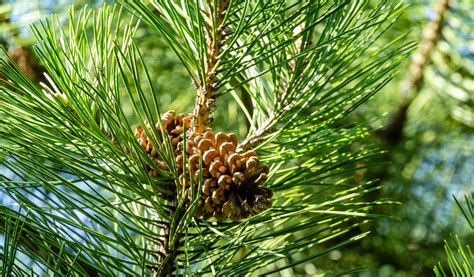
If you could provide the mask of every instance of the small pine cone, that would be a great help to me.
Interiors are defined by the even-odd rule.
[[[255,151],[248,151],[244,153],[236,153],[237,141],[235,134],[225,134],[221,132],[214,134],[210,129],[204,133],[189,138],[186,143],[187,167],[183,169],[183,154],[178,154],[176,159],[181,182],[179,189],[189,189],[192,183],[196,188],[199,180],[199,164],[202,160],[203,170],[202,194],[195,216],[207,219],[213,217],[220,222],[229,219],[236,221],[261,212],[271,207],[272,189],[262,187],[266,180],[269,170],[268,166],[261,164]],[[193,171],[194,180],[189,180],[189,169]],[[192,194],[188,191],[188,196]]]
[[[160,138],[162,137],[162,129],[167,132],[168,135],[176,155],[178,152],[178,145],[182,140],[182,136],[184,132],[190,128],[191,116],[183,114],[176,115],[175,111],[168,111],[161,116],[161,127],[158,122],[155,126],[156,131]],[[142,148],[146,151],[149,156],[160,169],[164,170],[168,170],[166,163],[159,159],[157,149],[153,145],[142,126],[138,126],[135,130],[134,134]],[[149,133],[153,135],[150,123],[145,121],[145,127],[148,129]],[[157,176],[157,171],[156,173],[150,166],[149,171],[150,176]],[[183,130],[183,124],[185,128]]]

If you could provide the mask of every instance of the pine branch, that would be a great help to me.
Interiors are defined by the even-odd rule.
[[[275,116],[276,115],[272,114],[267,118],[265,120],[257,130],[256,130],[249,136],[239,144],[238,149],[240,151],[246,151],[250,149],[254,149],[255,148],[265,140],[265,136],[269,134],[272,131],[271,128],[272,125],[275,124]]]
[[[161,231],[160,236],[164,238],[161,240],[158,238],[159,243],[158,248],[158,252],[156,258],[158,262],[158,265],[152,267],[153,276],[171,276],[174,270],[174,267],[177,254],[177,249],[179,245],[180,238],[178,233],[175,238],[178,243],[170,244],[171,237],[175,234],[170,233],[171,223],[167,223]],[[177,202],[175,198],[169,201],[169,205],[171,206],[169,217],[171,219],[175,217]]]
[[[373,50],[372,45],[403,9],[383,1],[376,7],[369,7],[367,1],[308,1],[291,3],[281,0],[259,1],[213,1],[207,4],[201,2],[156,0],[148,5],[140,1],[124,1],[130,10],[160,34],[183,63],[198,90],[192,133],[197,134],[206,130],[216,96],[243,88],[253,98],[243,103],[253,128],[242,145],[257,150],[261,163],[270,166],[255,170],[256,158],[240,159],[241,166],[249,164],[247,173],[255,186],[265,183],[267,195],[274,191],[272,208],[254,205],[246,217],[231,217],[219,206],[207,203],[207,218],[196,213],[203,194],[217,205],[220,195],[204,190],[203,161],[198,154],[199,171],[187,170],[187,131],[168,140],[170,133],[186,126],[161,123],[159,95],[155,90],[146,64],[134,39],[136,24],[123,26],[121,18],[106,8],[94,13],[87,10],[77,17],[71,15],[71,28],[67,32],[49,20],[36,28],[39,56],[47,71],[48,83],[40,87],[28,80],[18,69],[3,62],[1,69],[8,81],[22,96],[2,87],[0,107],[0,134],[7,139],[0,143],[1,161],[19,180],[3,179],[0,188],[33,212],[27,218],[37,226],[42,226],[63,245],[68,254],[81,252],[104,275],[148,273],[158,276],[192,273],[197,274],[242,275],[274,272],[276,263],[282,269],[295,266],[326,253],[328,241],[338,238],[336,249],[365,236],[348,234],[378,215],[371,214],[372,207],[385,202],[362,202],[364,195],[376,189],[371,184],[350,179],[357,163],[379,153],[371,148],[356,145],[368,135],[363,125],[335,126],[336,122],[366,101],[390,79],[391,72],[410,51],[410,45],[400,45],[398,40]],[[259,204],[264,194],[246,195],[246,205],[228,200],[226,208],[240,212],[250,201]],[[226,187],[227,180],[240,185],[239,174],[221,176],[213,188]],[[227,146],[235,147],[237,138],[229,136]],[[302,251],[313,252],[306,258],[295,257]],[[220,152],[225,155],[223,162],[229,163],[230,152]],[[124,107],[131,107],[132,117],[125,114]],[[219,212],[228,221],[218,220]],[[182,162],[176,155],[182,150]],[[210,14],[203,7],[210,7]]]
[[[72,251],[85,253],[98,270],[110,274],[114,272],[136,273],[136,266],[152,263],[148,252],[143,250],[144,245],[151,244],[164,224],[159,220],[143,216],[144,211],[162,219],[169,209],[157,198],[157,194],[170,195],[167,185],[171,174],[167,173],[152,178],[148,173],[148,166],[162,173],[144,152],[133,134],[130,124],[123,113],[121,100],[116,93],[122,90],[130,93],[132,106],[137,107],[137,113],[153,122],[150,112],[153,102],[142,99],[135,101],[136,95],[131,91],[138,91],[140,96],[144,95],[141,80],[148,78],[146,73],[140,79],[138,72],[140,65],[131,38],[134,26],[133,19],[130,26],[112,25],[117,15],[111,8],[106,8],[92,14],[86,9],[76,18],[71,14],[71,27],[68,34],[60,29],[61,45],[56,38],[58,34],[51,22],[36,27],[35,34],[42,40],[37,50],[46,69],[49,83],[41,89],[26,78],[16,66],[2,60],[1,73],[5,75],[9,85],[21,94],[2,88],[2,101],[0,105],[2,142],[0,143],[1,163],[15,173],[23,181],[17,182],[6,179],[0,182],[2,190],[8,190],[12,198],[35,212],[36,216],[30,215],[28,219],[38,225],[51,224],[51,234],[58,233],[58,239]],[[88,223],[82,222],[77,215],[78,211],[87,217]],[[92,17],[96,24],[92,28],[87,21]],[[166,148],[160,152],[166,162]],[[39,207],[37,203],[42,196],[44,205]],[[33,244],[42,238],[32,236]],[[105,228],[107,235],[101,233],[100,228]],[[123,38],[115,29],[125,33]],[[86,40],[93,33],[97,36]]]
[[[270,130],[278,122],[285,122],[285,125],[298,124],[295,120],[300,114],[311,113],[313,119],[318,118],[317,114],[322,114],[331,108],[318,101],[325,98],[324,94],[319,96],[326,86],[331,84],[332,79],[350,79],[360,74],[359,68],[363,64],[357,64],[358,59],[370,44],[365,41],[352,53],[359,53],[351,56],[348,50],[351,45],[355,45],[361,30],[380,27],[383,33],[382,23],[390,21],[397,18],[399,14],[395,12],[389,17],[379,19],[382,15],[375,12],[370,22],[362,22],[351,29],[348,24],[344,27],[349,29],[340,31],[348,37],[341,35],[335,38],[325,37],[325,31],[316,42],[312,42],[316,25],[325,19],[331,22],[331,16],[337,17],[338,12],[343,13],[349,2],[344,2],[329,8],[328,15],[317,18],[310,16],[304,16],[307,21],[299,23],[286,32],[291,32],[291,39],[284,39],[285,43],[294,47],[290,49],[291,53],[287,54],[289,58],[275,66],[275,71],[281,67],[287,66],[288,73],[285,75],[277,72],[274,78],[278,82],[273,87],[276,106],[268,112],[258,128],[253,131],[241,144],[240,149],[247,149],[268,141],[275,139],[278,135],[269,135],[277,129]],[[324,63],[328,68],[332,67],[331,61],[337,65],[338,59],[344,61],[333,70],[328,71],[340,74],[336,77],[327,72],[319,73],[317,68]],[[337,89],[331,90],[334,94],[343,91],[347,83],[338,84]],[[334,56],[331,51],[336,52],[345,42],[347,46],[346,51],[342,50],[340,55]],[[383,63],[381,59],[391,59],[390,56],[381,58],[377,63],[380,69],[386,66],[396,66]],[[328,44],[332,45],[333,49],[329,50],[319,50]],[[376,52],[382,53],[391,46],[387,45]],[[313,113],[313,109],[321,105],[324,109]],[[361,8],[365,4],[355,4],[356,8]],[[407,46],[406,49],[400,49],[400,53],[407,50],[412,46]],[[331,43],[340,40],[340,46]],[[310,4],[306,9],[311,10]],[[354,71],[350,70],[352,64]],[[366,68],[374,66],[366,65]],[[320,77],[315,79],[315,75]],[[273,47],[272,50],[278,47]],[[332,93],[327,93],[326,96]]]
[[[193,110],[192,132],[196,134],[202,133],[206,130],[210,120],[210,114],[214,108],[215,104],[215,94],[219,86],[219,82],[217,78],[217,70],[216,66],[221,51],[225,28],[224,19],[226,16],[230,0],[217,1],[211,0],[209,2],[211,7],[211,11],[207,18],[206,44],[207,48],[204,74],[204,78],[200,80],[200,84],[196,84],[197,90],[197,96],[194,111]]]
[[[271,127],[275,122],[274,121],[282,114],[289,104],[286,94],[294,89],[299,79],[303,76],[301,75],[308,63],[303,56],[295,60],[291,60],[289,63],[289,75],[288,79],[282,79],[281,91],[278,95],[277,100],[276,112],[275,112],[268,116],[258,129],[255,131],[243,141],[239,144],[239,151],[246,151],[254,148],[263,141],[265,136],[272,132]],[[300,32],[304,31],[307,32],[304,27],[304,23],[302,23],[293,30],[293,34],[295,38],[295,47],[292,55],[299,56],[304,49],[312,46],[311,35],[307,35],[306,39],[304,42]],[[299,69],[296,69],[297,65]]]

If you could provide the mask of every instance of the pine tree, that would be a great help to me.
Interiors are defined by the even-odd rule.
[[[413,47],[399,38],[386,45],[377,40],[400,15],[404,7],[381,0],[375,5],[369,1],[239,1],[218,1],[121,1],[124,9],[114,6],[71,12],[69,27],[63,29],[53,16],[33,28],[37,40],[36,53],[45,71],[45,83],[30,81],[4,52],[0,73],[4,76],[0,97],[0,163],[11,171],[11,176],[1,176],[0,190],[16,202],[14,206],[0,205],[0,229],[4,236],[1,260],[3,275],[53,274],[66,275],[212,275],[235,276],[254,274],[271,274],[298,266],[368,236],[358,228],[375,216],[371,207],[385,202],[364,202],[362,196],[376,189],[369,181],[355,180],[352,175],[358,164],[379,152],[363,142],[368,133],[363,122],[348,124],[341,120],[366,101],[391,79],[394,69]],[[154,88],[146,56],[134,37],[144,23],[163,39],[185,67],[196,90],[194,111],[165,111],[159,104],[159,95]],[[218,129],[236,119],[219,117],[223,122],[212,122],[213,112],[226,94],[232,96],[249,124],[248,136],[241,138]],[[131,107],[134,116],[128,116],[124,111]]]

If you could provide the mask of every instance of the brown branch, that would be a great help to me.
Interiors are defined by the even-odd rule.
[[[220,0],[214,8],[214,1],[210,1],[211,12],[207,16],[206,45],[207,50],[206,55],[204,76],[196,86],[197,90],[197,96],[190,128],[193,134],[197,134],[205,132],[210,121],[210,114],[214,107],[215,103],[215,95],[218,88],[218,82],[216,69],[224,35],[224,20],[229,3],[229,0]],[[171,276],[174,270],[174,265],[178,252],[180,233],[171,233],[171,227],[169,223],[165,228],[161,229],[160,234],[163,239],[157,243],[158,249],[155,256],[158,262],[158,266],[152,268],[153,276]],[[170,211],[169,220],[174,219],[179,222],[183,215],[176,213],[177,205],[177,196],[174,195],[167,199],[170,204]],[[175,238],[173,243],[171,245],[171,238]]]
[[[14,48],[10,47],[12,41],[18,41],[19,31],[19,26],[12,24],[11,19],[9,14],[0,14],[0,24],[7,25],[7,28],[10,33],[9,35],[9,39],[7,40],[2,39],[1,44],[8,50],[8,54],[12,59],[18,66],[29,78],[37,83],[45,81],[43,76],[44,68],[40,65],[32,47],[24,46],[18,46]],[[0,1],[0,5],[2,5],[3,1]],[[4,79],[4,76],[0,76],[0,78]]]
[[[238,152],[243,152],[253,148],[264,140],[264,136],[268,134],[271,126],[275,117],[272,113],[263,123],[258,129],[253,132],[251,136],[248,137],[240,143],[237,149]]]
[[[26,75],[29,78],[36,83],[42,82],[44,81],[44,77],[42,73],[44,70],[39,64],[33,52],[30,48],[24,47],[17,47],[19,48],[8,49],[8,53],[11,58]]]
[[[419,47],[417,51],[413,56],[412,60],[408,68],[408,75],[402,85],[402,102],[401,104],[380,134],[380,136],[384,138],[389,142],[393,144],[400,142],[403,137],[403,131],[407,118],[407,112],[411,104],[418,94],[422,87],[424,78],[423,71],[430,60],[430,53],[435,47],[439,40],[442,30],[444,18],[449,9],[449,0],[438,0],[436,7],[436,14],[433,20],[425,27]]]
[[[214,1],[210,1],[212,11],[208,16],[208,26],[210,26],[207,31],[207,48],[204,77],[197,86],[197,97],[193,114],[193,119],[191,125],[192,132],[195,134],[202,133],[206,130],[210,120],[210,114],[215,104],[215,93],[218,87],[218,81],[216,77],[216,66],[222,45],[224,29],[224,18],[229,4],[229,0],[221,0],[217,2],[217,7],[213,7]],[[216,23],[214,20],[212,14],[216,14]]]
[[[156,244],[159,250],[155,252],[155,256],[159,264],[160,265],[152,267],[152,272],[154,277],[172,276],[173,271],[175,270],[174,266],[176,258],[178,254],[178,250],[180,239],[180,233],[171,233],[171,224],[167,223],[160,231],[160,236],[164,239],[157,239]],[[176,210],[178,202],[177,200],[177,196],[171,196],[168,200],[170,203],[170,211],[169,215],[170,221],[174,218],[178,222],[181,220],[184,214],[183,213],[177,214]],[[175,239],[173,244],[171,244],[171,238],[175,235]]]
[[[238,145],[238,151],[246,151],[253,148],[264,140],[265,136],[271,133],[271,127],[276,119],[289,107],[290,103],[289,101],[284,99],[287,91],[292,91],[296,86],[301,77],[301,75],[308,64],[307,61],[303,61],[303,63],[297,71],[296,66],[296,60],[292,59],[289,63],[290,71],[288,78],[282,81],[279,95],[278,93],[277,101],[278,105],[275,111],[268,116],[264,121],[262,125],[243,141]],[[293,32],[293,36],[298,38],[294,40],[295,49],[294,54],[297,55],[301,53],[304,49],[304,48],[312,46],[311,42],[307,41],[305,46],[303,43],[303,39],[300,34],[305,30],[303,22],[294,28]],[[294,80],[290,85],[291,76],[294,76]]]

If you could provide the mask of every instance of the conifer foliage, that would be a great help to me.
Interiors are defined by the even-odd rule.
[[[363,143],[367,133],[363,123],[341,124],[344,117],[368,99],[390,80],[394,69],[409,52],[412,45],[402,45],[396,40],[388,44],[378,44],[377,40],[398,17],[404,8],[389,1],[317,1],[233,1],[133,1],[123,0],[120,5],[71,12],[69,26],[63,28],[54,16],[33,27],[37,42],[36,53],[45,70],[45,82],[39,84],[29,80],[4,52],[0,72],[4,77],[0,95],[0,162],[11,174],[0,176],[0,188],[16,205],[0,205],[0,230],[5,239],[0,258],[2,274],[55,273],[61,275],[203,275],[241,276],[247,274],[270,274],[309,262],[316,262],[318,257],[364,237],[369,232],[360,232],[358,227],[374,216],[369,210],[380,202],[365,202],[361,196],[377,188],[351,177],[359,162],[378,153]],[[163,38],[185,67],[196,90],[195,108],[191,111],[164,112],[150,76],[145,53],[137,44],[135,34],[141,28],[152,28],[155,36]],[[227,122],[211,122],[215,108],[225,94],[233,95],[250,127],[247,136],[239,138],[218,129]],[[250,101],[242,101],[238,90],[250,95]],[[133,108],[133,118],[123,112],[126,107]]]

